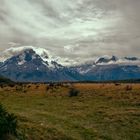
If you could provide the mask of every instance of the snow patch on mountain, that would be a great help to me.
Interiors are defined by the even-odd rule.
[[[52,56],[49,51],[45,50],[47,49],[37,47],[29,46],[23,46],[19,47],[12,47],[8,49],[7,49],[1,53],[0,54],[0,59],[2,62],[13,56],[18,55],[24,53],[24,51],[28,50],[32,50],[31,49],[37,53],[35,54],[38,54],[44,61],[48,61],[47,60],[52,58]]]
[[[110,64],[114,63],[118,61],[118,58],[115,56],[110,56],[107,55],[97,58],[97,60],[95,60],[95,64],[99,65],[97,64],[101,65],[99,64],[104,64],[105,63]]]
[[[24,53],[25,51],[27,52],[29,50],[33,50],[36,54],[40,56],[43,61],[43,64],[46,65],[51,68],[54,68],[54,66],[52,62],[57,62],[57,63],[65,66],[66,65],[72,64],[71,63],[67,58],[61,58],[60,56],[56,56],[53,52],[48,51],[47,49],[38,47],[30,46],[22,46],[18,47],[12,47],[8,49],[7,49],[0,53],[0,62],[3,62],[10,58],[14,56],[20,55],[21,53],[21,56],[25,54]],[[19,64],[18,62],[19,65],[23,65],[25,63],[24,59],[24,55],[22,59],[21,57]],[[36,59],[36,55],[32,55],[32,59]],[[75,62],[71,62],[73,63]]]
[[[19,65],[23,65],[26,61],[24,59],[23,61],[19,61],[18,64]]]
[[[140,59],[136,57],[125,57],[121,58],[114,56],[110,56],[106,55],[101,57],[100,57],[95,60],[95,64],[98,65],[114,65],[112,64],[117,65],[140,65]]]
[[[58,56],[47,50],[48,49],[38,47],[30,46],[22,46],[18,47],[12,47],[0,53],[0,62],[3,62],[12,57],[17,55],[22,54],[19,62],[18,63],[19,65],[23,65],[25,63],[24,52],[29,50],[33,50],[35,53],[33,56],[32,54],[32,59],[36,59],[36,54],[39,55],[43,61],[43,64],[51,68],[55,68],[53,63],[51,62],[57,62],[57,63],[67,67],[82,65],[80,61],[66,58],[62,58],[61,56]],[[105,55],[101,57],[99,57],[97,58],[88,62],[89,63],[93,65],[114,65],[112,64],[119,65],[136,65],[140,66],[140,59],[136,57],[125,57],[121,58],[114,56]],[[84,62],[83,65],[87,63],[85,62]]]

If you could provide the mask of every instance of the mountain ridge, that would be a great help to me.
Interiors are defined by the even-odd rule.
[[[100,57],[94,61],[88,63],[82,64],[80,64],[76,66],[64,66],[56,61],[52,55],[51,57],[47,50],[39,48],[39,49],[32,47],[23,47],[16,51],[11,49],[4,53],[11,52],[12,56],[7,57],[4,61],[0,63],[0,74],[15,81],[26,82],[37,82],[70,81],[94,81],[115,80],[121,80],[132,79],[136,79],[140,78],[140,59],[136,57],[125,57],[121,59],[115,56],[104,56]]]

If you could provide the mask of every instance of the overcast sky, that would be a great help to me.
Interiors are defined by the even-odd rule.
[[[140,57],[140,0],[0,0],[0,49],[3,50],[12,46],[21,46],[30,45],[34,46],[43,47],[53,52],[57,55],[63,58],[73,59],[77,60],[79,59],[83,61],[89,59],[102,55],[134,56]]]

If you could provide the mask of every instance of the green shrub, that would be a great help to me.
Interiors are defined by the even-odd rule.
[[[77,89],[73,88],[71,88],[69,92],[69,97],[71,97],[78,96],[79,92]]]
[[[0,105],[0,139],[2,139],[7,136],[9,135],[13,135],[16,136],[17,132],[17,119],[15,115],[13,114],[8,113],[3,107],[4,106]]]

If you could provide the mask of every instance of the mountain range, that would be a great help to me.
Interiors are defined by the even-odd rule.
[[[70,81],[99,81],[118,80],[135,79],[139,79],[140,77],[140,59],[136,57],[126,57],[120,58],[116,56],[104,56],[100,57],[95,60],[88,62],[86,62],[83,64],[67,66],[64,65],[48,52],[46,49],[33,47],[32,46],[28,46],[26,47],[10,48],[1,53],[0,58],[1,62],[0,63],[0,75],[9,78],[14,81],[23,82],[49,82]]]

